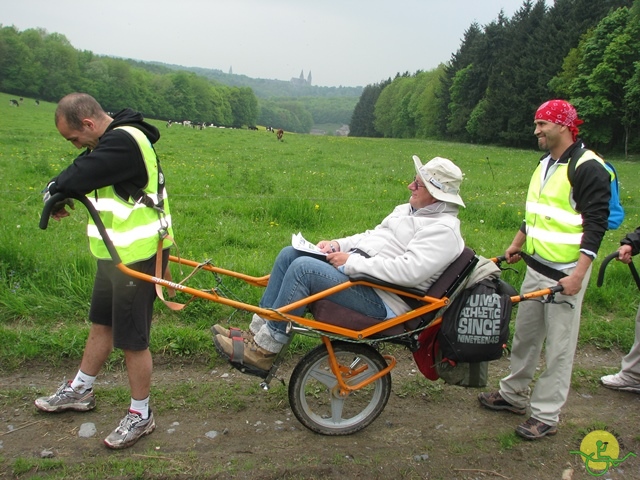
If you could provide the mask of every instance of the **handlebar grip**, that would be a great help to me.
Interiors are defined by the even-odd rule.
[[[604,279],[605,270],[607,266],[613,259],[617,258],[619,254],[618,251],[616,251],[606,256],[601,265],[598,273],[597,282],[597,287],[601,287],[603,283]]]
[[[564,287],[562,285],[558,284],[548,288],[553,293],[561,293],[564,289]]]
[[[58,192],[50,197],[50,198],[44,205],[39,224],[40,229],[46,229],[48,226],[49,219],[51,215],[54,205],[59,202],[67,198],[65,194]]]

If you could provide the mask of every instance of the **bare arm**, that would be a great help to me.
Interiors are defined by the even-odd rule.
[[[516,234],[510,246],[506,249],[505,254],[506,261],[510,264],[518,262],[521,258],[519,254],[526,240],[526,236],[520,229]]]

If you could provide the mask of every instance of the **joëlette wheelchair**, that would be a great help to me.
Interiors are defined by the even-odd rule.
[[[385,341],[408,347],[415,357],[423,345],[421,341],[436,332],[442,321],[442,312],[473,270],[479,260],[474,251],[467,247],[426,292],[385,283],[368,276],[352,277],[349,281],[275,310],[266,309],[222,296],[215,288],[208,290],[197,289],[162,278],[163,274],[147,275],[131,269],[123,264],[96,210],[86,196],[54,194],[44,206],[39,228],[46,229],[53,206],[66,198],[74,198],[86,207],[100,233],[117,268],[129,276],[189,295],[194,299],[204,299],[256,314],[267,320],[288,322],[291,333],[320,336],[321,344],[302,357],[292,371],[288,388],[288,396],[292,412],[304,426],[315,432],[326,435],[347,435],[360,431],[372,423],[385,408],[391,392],[391,371],[398,363],[392,355],[382,355],[375,347]],[[411,308],[409,312],[382,322],[336,304],[329,299],[330,295],[355,285],[364,285],[388,291],[405,298]],[[169,261],[194,269],[187,279],[200,270],[238,279],[256,287],[266,287],[270,276],[255,277],[214,266],[207,262],[197,262],[170,255]],[[550,288],[511,297],[512,303],[544,296],[546,302],[552,302],[554,294],[562,290],[557,285]],[[285,356],[288,344],[278,355],[260,384],[264,389],[268,388]],[[292,315],[288,312],[303,306],[307,307],[313,318]],[[239,370],[243,371],[243,364],[233,364]]]

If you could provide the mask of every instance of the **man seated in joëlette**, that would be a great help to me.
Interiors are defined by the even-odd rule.
[[[462,171],[448,159],[436,157],[423,165],[418,156],[413,156],[416,177],[407,185],[411,193],[409,202],[398,206],[374,229],[343,238],[321,241],[316,245],[327,254],[326,261],[288,246],[281,250],[275,261],[268,283],[259,304],[263,309],[277,309],[347,281],[351,275],[365,274],[395,285],[426,290],[461,253],[464,247],[458,216],[459,207],[465,206],[459,193],[462,180]],[[285,321],[270,321],[254,315],[248,331],[239,332],[216,325],[212,327],[214,344],[218,352],[234,366],[248,373],[264,377],[268,374],[277,354],[289,340]],[[364,285],[357,285],[327,297],[333,302],[381,321],[406,313],[410,308],[400,297],[389,292]],[[290,311],[290,315],[303,316],[306,306]]]

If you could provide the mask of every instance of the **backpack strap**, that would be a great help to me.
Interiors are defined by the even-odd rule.
[[[150,208],[155,208],[159,214],[163,212],[164,201],[162,193],[164,191],[165,181],[165,177],[162,170],[159,157],[153,144],[149,141],[150,146],[155,155],[156,163],[158,169],[157,182],[157,190],[158,202],[156,203],[145,193],[143,189],[138,187],[131,182],[123,182],[118,185],[124,189],[132,200],[136,203],[143,204]],[[129,127],[137,130],[138,132],[143,133],[137,125],[127,124],[114,128],[123,130],[128,133],[129,136],[132,137],[141,154],[144,159],[144,154],[139,143],[135,136],[124,127]]]
[[[579,160],[583,155],[583,154],[587,152],[587,149],[583,147],[579,147],[574,149],[571,155],[570,159],[568,163],[567,175],[570,183],[573,187],[573,180],[575,176],[575,172],[577,164]]]
[[[161,211],[163,210],[164,200],[162,193],[164,191],[165,181],[165,177],[162,170],[159,159],[156,153],[156,160],[158,169],[157,190],[158,202],[156,203],[146,194],[142,188],[138,188],[131,182],[124,182],[119,184],[136,203],[140,203],[150,208],[155,208]]]
[[[573,182],[577,165],[582,156],[587,152],[591,152],[596,157],[587,159],[588,160],[596,160],[600,159],[603,165],[612,178],[612,182],[614,178],[617,183],[617,174],[611,170],[608,166],[609,165],[598,152],[588,149],[584,147],[579,147],[574,149],[568,164],[567,175],[570,183],[573,187]]]

